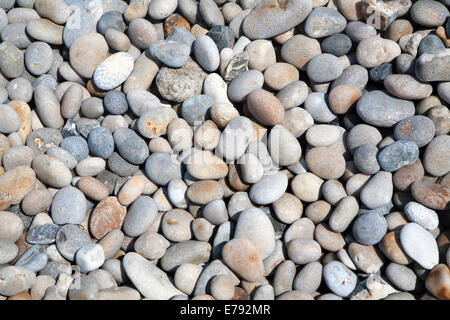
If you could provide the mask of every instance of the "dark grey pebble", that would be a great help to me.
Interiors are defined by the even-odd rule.
[[[219,50],[220,53],[223,48],[233,48],[235,43],[235,36],[231,28],[227,26],[219,25],[215,25],[209,30],[207,34],[216,44]]]
[[[346,35],[344,34],[335,34],[324,39],[321,44],[322,52],[327,53],[329,53],[339,57],[346,54],[351,50],[352,46],[352,42],[350,38]]]
[[[391,63],[385,63],[370,69],[369,74],[370,79],[374,81],[379,83],[383,83],[384,79],[389,75],[393,74],[393,67]]]

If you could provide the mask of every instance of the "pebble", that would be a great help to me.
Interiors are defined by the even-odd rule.
[[[105,260],[103,248],[98,244],[90,243],[82,246],[76,253],[75,260],[76,258],[76,263],[80,268],[80,272],[85,273],[95,270],[102,266]]]
[[[312,9],[312,5],[311,1],[297,0],[289,0],[281,6],[272,0],[263,0],[262,2],[255,6],[249,14],[243,19],[242,27],[244,34],[250,39],[267,39],[285,32],[299,24],[308,16]]]
[[[264,74],[264,80],[266,85],[275,90],[280,90],[290,84],[295,82],[299,80],[299,73],[297,69],[289,63],[284,63],[280,62],[271,65],[265,69]]]
[[[410,11],[411,17],[414,21],[422,26],[429,27],[434,27],[442,25],[449,14],[449,10],[445,6],[445,5],[436,1],[429,1],[421,0],[414,3]]]
[[[431,231],[437,228],[439,223],[439,220],[436,212],[416,202],[409,202],[404,206],[404,211],[409,220],[418,224],[425,228],[426,230]]]
[[[345,265],[340,262],[336,261],[331,261],[324,266],[323,270],[323,274],[324,280],[330,290],[337,295],[341,297],[346,297],[350,295],[356,287],[357,283],[357,276],[349,269]]]
[[[392,172],[397,170],[404,166],[411,165],[416,161],[419,156],[419,150],[417,144],[411,141],[407,140],[401,140],[389,145],[380,151],[377,157],[378,161],[380,165],[385,171]]]
[[[431,270],[426,279],[425,284],[426,288],[436,297],[442,300],[447,300],[449,297],[447,290],[449,285],[449,278],[450,280],[449,274],[450,272],[448,267],[444,264],[439,264]]]
[[[264,268],[261,256],[257,248],[253,242],[244,238],[237,238],[231,240],[226,243],[222,250],[222,253],[224,261],[230,268],[246,281],[253,282],[260,280],[263,276]]]
[[[429,270],[439,263],[439,254],[436,242],[432,234],[416,223],[411,222],[407,224],[401,229],[400,238],[401,246],[407,255],[425,269]]]
[[[98,65],[99,65],[107,58],[108,50],[108,46],[103,36],[97,33],[87,33],[76,38],[70,47],[69,56],[70,54],[70,62],[73,69],[81,76],[87,78],[91,78]],[[86,48],[96,48],[93,50],[86,50]]]
[[[349,245],[348,250],[348,254],[356,267],[360,270],[366,273],[372,274],[378,272],[383,265],[382,259],[379,255],[374,246],[370,246],[362,245],[354,242]]]
[[[421,115],[417,115],[412,117],[405,119],[397,123],[395,127],[394,136],[396,140],[409,140],[414,142],[420,147],[426,146],[433,138],[435,134],[435,126],[433,122],[428,118]]]
[[[123,229],[125,233],[130,236],[136,237],[144,233],[148,230],[155,220],[157,215],[157,207],[153,199],[147,196],[140,196],[133,202],[129,208],[125,218],[123,222]]]
[[[126,80],[133,70],[134,64],[134,59],[130,54],[122,52],[113,54],[106,59],[99,65],[96,68],[93,75],[93,79],[97,87],[102,90],[111,90],[119,86]]]
[[[448,160],[448,156],[450,153],[450,138],[445,135],[441,135],[434,138],[427,146],[424,153],[423,158],[423,162],[425,170],[430,174],[434,176],[440,176],[446,174],[450,169],[450,164]]]
[[[386,273],[387,277],[395,286],[401,290],[406,291],[412,291],[416,288],[417,284],[417,277],[412,270],[405,266],[394,263],[390,263],[386,269]]]
[[[39,174],[30,168],[26,166],[20,166],[3,173],[0,177],[0,191],[8,193],[11,198],[11,204],[19,204],[28,192],[32,190],[35,184],[37,175],[39,178]],[[54,168],[54,170],[58,170],[58,168]]]
[[[162,41],[161,40],[156,42],[152,43],[149,49],[150,54],[169,67],[176,68],[182,67],[188,61],[191,48],[187,44],[177,41],[166,40]]]
[[[318,92],[314,92],[309,94],[306,99],[304,104],[304,108],[311,116],[315,122],[324,123],[329,123],[337,117],[330,110],[324,93]]]
[[[208,242],[200,241],[189,240],[181,243],[174,244],[169,247],[164,255],[161,259],[161,268],[166,271],[174,271],[177,267],[186,263],[192,263],[196,262],[200,264],[208,261],[210,256],[211,250],[211,246]]]
[[[228,95],[231,101],[240,102],[246,100],[248,95],[252,92],[257,89],[261,89],[264,83],[264,75],[260,71],[254,70],[249,70],[240,74],[233,79],[230,83],[228,87]]]
[[[257,204],[263,205],[272,203],[278,200],[283,195],[287,188],[288,182],[286,174],[280,172],[273,175],[268,175],[264,176],[256,183],[250,188],[249,195],[250,199]]]
[[[15,243],[10,240],[0,238],[0,263],[2,264],[6,264],[15,259],[18,254],[18,248],[15,244]]]
[[[325,37],[339,33],[345,29],[347,22],[344,16],[340,14],[337,10],[333,8],[323,7],[318,7],[313,9],[306,19],[304,27],[305,32],[309,37],[316,38],[320,38]]]
[[[52,218],[55,223],[59,225],[72,224],[80,224],[83,222],[87,209],[86,199],[83,193],[75,187],[68,186],[61,189],[55,194],[52,202],[51,211]]]
[[[352,41],[349,36],[345,35],[346,34],[337,33],[326,38],[322,41],[321,46],[322,52],[327,53],[334,55],[338,57],[342,56],[348,53],[351,49],[352,45]]]
[[[360,117],[368,124],[381,127],[390,127],[401,121],[414,115],[415,111],[414,104],[409,101],[397,99],[390,96],[381,91],[376,90],[368,92],[362,95],[361,99],[358,100],[356,109]]]
[[[116,197],[107,197],[107,198],[99,202],[91,214],[89,224],[89,228],[92,234],[96,239],[100,239],[112,230],[121,228],[127,212],[125,207],[120,204]]]
[[[51,244],[55,242],[57,234],[59,230],[59,226],[58,226],[52,222],[50,217],[48,223],[40,225],[32,226],[27,234],[27,242],[33,244]],[[34,222],[37,220],[35,219],[32,221]]]
[[[450,50],[446,49],[435,53],[425,53],[420,56],[416,61],[415,66],[415,74],[418,80],[423,81],[431,82],[436,81],[449,81],[448,70],[448,62],[450,58]]]
[[[365,245],[374,245],[380,242],[386,233],[387,231],[387,223],[385,218],[376,212],[370,212],[361,215],[356,219],[353,225],[353,234],[358,242]]]
[[[401,99],[413,100],[417,100],[426,98],[431,95],[432,91],[432,86],[428,84],[424,84],[419,82],[409,75],[397,75],[391,74],[384,78],[384,85],[387,90],[393,95]]]
[[[74,261],[76,252],[82,247],[86,244],[91,243],[90,236],[79,227],[76,225],[68,224],[61,227],[58,232],[56,236],[56,247],[59,253],[66,259],[70,261]]]
[[[314,240],[302,238],[298,238],[293,240],[292,240],[287,243],[287,254],[292,261],[297,264],[303,265],[318,260],[322,254],[321,247],[318,242]]]
[[[166,300],[176,295],[183,293],[174,287],[165,273],[160,269],[149,261],[135,253],[132,252],[125,255],[123,259],[123,267],[128,277],[134,285],[144,297],[154,300]]]
[[[16,261],[15,266],[17,266],[25,268],[35,272],[38,272],[44,268],[47,263],[48,257],[43,246],[39,245],[33,245]]]
[[[171,101],[182,102],[193,96],[201,93],[203,81],[207,75],[196,62],[195,62],[191,58],[183,67],[176,69],[171,69],[164,66],[158,73],[156,79],[156,83],[159,92],[163,98]],[[174,82],[178,85],[173,86]]]
[[[308,63],[306,70],[308,77],[313,81],[317,83],[324,83],[332,81],[338,78],[342,75],[343,71],[343,66],[339,59],[335,56],[327,53],[323,53],[316,56],[311,59]]]
[[[131,163],[136,165],[144,163],[148,157],[149,153],[148,147],[143,139],[136,134],[133,130],[126,128],[119,128],[115,130],[113,135],[115,144],[120,154],[123,158]]]
[[[414,199],[419,202],[433,209],[438,210],[442,210],[446,208],[449,200],[448,197],[448,190],[449,188],[445,185],[441,185],[433,183],[429,183],[421,181],[411,183],[411,193]]]
[[[6,266],[0,270],[0,276],[3,280],[0,286],[0,294],[6,296],[12,296],[18,294],[27,290],[31,288],[36,280],[36,276],[34,272],[28,269],[22,267],[14,266]]]

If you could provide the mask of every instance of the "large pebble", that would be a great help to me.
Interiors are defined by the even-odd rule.
[[[416,223],[409,223],[401,229],[400,237],[401,245],[407,255],[415,261],[421,266],[426,269],[429,270],[439,263],[439,254],[436,241],[431,233]]]
[[[312,10],[312,1],[308,0],[289,0],[280,4],[274,0],[263,0],[244,18],[242,26],[244,34],[250,39],[267,39],[285,32],[302,22]]]

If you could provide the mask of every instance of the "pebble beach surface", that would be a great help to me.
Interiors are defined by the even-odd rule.
[[[0,300],[450,300],[450,2],[446,0],[42,0],[0,0]]]

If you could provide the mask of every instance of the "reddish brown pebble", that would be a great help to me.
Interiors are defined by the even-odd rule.
[[[284,118],[284,110],[283,106],[279,100],[271,93],[263,89],[256,89],[249,94],[247,98],[247,103],[248,109],[255,119],[265,125],[272,126],[280,123]]]
[[[183,17],[177,13],[173,13],[167,17],[164,23],[164,33],[165,37],[169,36],[172,32],[175,26],[176,27],[183,27],[190,31],[191,28],[189,22]]]
[[[90,219],[89,228],[92,234],[96,239],[100,239],[109,232],[114,229],[121,229],[126,213],[126,207],[120,204],[116,197],[108,197],[100,202],[96,207],[93,212]]]
[[[430,208],[437,210],[441,210],[446,209],[447,205],[450,200],[450,188],[446,186],[433,183],[426,182],[420,181],[415,181],[411,186],[411,193],[414,199],[418,202]]]
[[[446,264],[439,264],[432,269],[429,274],[425,282],[426,288],[436,297],[442,300],[450,300],[450,271]]]

